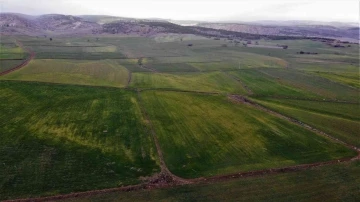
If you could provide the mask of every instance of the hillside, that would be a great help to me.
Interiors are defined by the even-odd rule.
[[[359,29],[356,27],[333,26],[327,25],[305,24],[296,24],[292,25],[288,24],[282,25],[267,24],[269,25],[256,24],[234,23],[198,23],[197,26],[215,29],[219,29],[237,32],[241,32],[246,33],[264,35],[289,36],[295,36],[318,37],[339,38],[343,37],[345,38],[358,39],[359,37]]]
[[[193,21],[189,24],[180,24],[175,21],[159,19],[139,19],[100,15],[92,15],[76,16],[56,14],[52,14],[37,16],[33,16],[11,13],[2,13],[0,16],[0,33],[4,34],[37,36],[38,35],[66,35],[113,34],[151,36],[167,33],[194,34],[208,37],[242,39],[257,39],[266,37],[273,39],[285,39],[297,37],[315,37],[326,38],[345,39],[353,42],[357,42],[359,35],[359,29],[355,27],[341,25],[337,26],[323,25],[306,24],[293,23],[293,25],[285,25],[279,22],[277,26],[268,22],[266,23],[255,22],[255,24],[237,23],[208,23],[202,22],[196,23]],[[193,25],[191,26],[182,26],[184,25]]]

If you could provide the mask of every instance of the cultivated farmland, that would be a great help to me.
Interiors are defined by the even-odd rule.
[[[165,160],[169,168],[174,174],[187,178],[216,175],[235,172],[285,166],[340,158],[354,155],[354,152],[297,126],[261,112],[243,104],[234,104],[225,97],[219,96],[200,95],[188,93],[160,92],[149,91],[142,93],[142,97],[152,122],[158,135],[161,147],[164,152]]]
[[[151,138],[146,131],[145,123],[140,113],[138,102],[134,93],[118,89],[114,89],[87,87],[81,87],[66,85],[52,85],[39,83],[0,81],[0,129],[1,133],[0,152],[0,174],[1,184],[0,195],[2,200],[17,197],[41,196],[118,186],[137,183],[140,181],[140,176],[149,176],[159,171],[156,151]]]
[[[128,70],[124,67],[111,60],[102,60],[98,61],[88,60],[70,60],[48,59],[37,59],[30,62],[30,64],[23,68],[13,73],[0,78],[0,79],[11,80],[33,81],[72,84],[90,85],[99,86],[106,86],[123,87],[127,85],[129,74]]]
[[[248,40],[238,39],[202,37],[186,34],[161,35],[148,37],[125,35],[52,36],[49,32],[48,36],[2,36],[0,46],[0,200],[50,196],[46,200],[66,199],[72,201],[132,201],[136,200],[195,201],[215,201],[224,199],[231,201],[284,201],[333,200],[357,201],[358,196],[360,97],[358,63],[358,44],[336,49],[318,40],[279,40],[261,39],[249,46],[241,45]],[[287,49],[281,49],[279,45],[288,45]],[[306,50],[309,54],[299,53]]]

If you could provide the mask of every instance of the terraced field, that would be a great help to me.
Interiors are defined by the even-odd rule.
[[[118,89],[114,89],[87,87],[79,87],[67,85],[54,85],[24,82],[8,82],[0,81],[0,129],[1,133],[0,152],[0,199],[19,198],[25,198],[31,196],[41,196],[112,187],[130,184],[139,183],[142,176],[149,176],[159,171],[157,156],[152,139],[148,134],[134,93]]]
[[[176,175],[187,178],[216,175],[235,172],[293,165],[334,159],[357,154],[352,151],[299,127],[275,117],[264,113],[246,105],[231,103],[226,97],[220,96],[201,95],[188,93],[162,92],[151,91],[142,93],[142,98],[158,136],[167,166]]]
[[[98,61],[88,60],[68,60],[46,59],[37,59],[32,61],[25,67],[11,74],[1,77],[0,79],[9,80],[34,81],[45,82],[86,85],[105,86],[123,87],[127,85],[129,74],[128,70],[124,67],[111,60],[102,60]]]

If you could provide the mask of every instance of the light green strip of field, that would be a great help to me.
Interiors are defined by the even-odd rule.
[[[107,188],[130,184],[139,183],[142,177],[150,176],[159,171],[157,155],[151,136],[146,132],[145,121],[142,117],[138,103],[136,94],[122,89],[45,84],[41,83],[6,81],[0,81],[0,182],[0,200],[31,197]]]
[[[332,80],[336,82],[342,83],[346,85],[352,86],[356,88],[360,89],[360,76],[359,72],[348,73],[344,72],[338,72],[334,73],[330,72],[317,72],[313,74],[315,74],[328,79]]]
[[[356,155],[356,152],[342,146],[289,122],[265,113],[245,104],[230,102],[227,97],[218,95],[214,96],[189,93],[146,91],[141,94],[151,120],[155,128],[168,168],[176,175],[187,178],[216,175],[235,172],[278,167],[323,161]]]
[[[288,116],[292,117],[330,134],[344,141],[357,146],[360,146],[360,119],[359,114],[360,108],[359,104],[350,104],[318,102],[304,101],[290,100],[286,100],[266,99],[264,100],[256,100],[257,102],[278,112]]]
[[[111,60],[71,60],[43,59],[35,59],[28,64],[27,66],[0,78],[4,80],[12,80],[31,81],[48,82],[70,84],[90,85],[99,86],[105,86],[124,87],[127,83],[129,74],[128,70],[124,67]]]
[[[255,96],[274,96],[295,97],[316,97],[316,94],[310,92],[303,89],[300,89],[285,83],[282,80],[271,77],[256,70],[241,70],[237,71],[229,72],[229,73],[238,78],[246,85],[251,89]]]
[[[227,76],[221,72],[212,72],[210,73],[178,73],[174,74],[158,73],[133,73],[132,81],[130,86],[137,88],[165,88],[183,90],[195,91],[218,92],[227,92],[232,93],[245,94],[246,92],[240,83]]]
[[[268,69],[264,68],[259,71],[272,77],[277,78],[282,81],[285,85],[289,85],[294,87],[305,91],[309,91],[317,95],[317,99],[334,99],[350,101],[354,102],[358,102],[360,97],[359,94],[359,90],[355,89],[349,87],[329,80],[315,75],[305,73],[290,69]]]

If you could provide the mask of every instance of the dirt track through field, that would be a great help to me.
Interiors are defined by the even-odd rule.
[[[32,51],[28,49],[24,48],[23,44],[21,42],[17,41],[16,41],[19,46],[20,47],[24,50],[28,52],[30,54],[28,58],[22,63],[13,68],[10,69],[3,72],[0,72],[0,76],[2,76],[8,74],[25,66],[33,59],[35,58],[35,53]]]
[[[148,130],[154,141],[159,158],[161,171],[160,173],[148,178],[146,182],[136,185],[125,186],[121,187],[73,193],[53,196],[46,197],[12,200],[8,200],[5,202],[19,202],[30,201],[28,202],[52,201],[83,197],[93,196],[107,193],[136,191],[148,189],[167,188],[189,184],[202,184],[215,183],[223,181],[242,178],[262,176],[301,171],[318,167],[343,163],[360,160],[360,149],[350,144],[346,143],[323,132],[299,121],[268,109],[240,95],[228,95],[229,99],[236,104],[246,104],[298,125],[339,143],[358,152],[357,156],[352,158],[344,158],[336,160],[306,164],[277,168],[235,173],[208,177],[203,177],[192,179],[183,179],[171,173],[166,165],[158,139],[148,114],[143,106],[140,94],[141,90],[137,90],[140,108],[148,124]],[[156,90],[155,88],[150,90]]]
[[[140,107],[143,115],[146,119],[149,130],[149,132],[151,135],[154,141],[157,151],[160,163],[161,173],[153,177],[154,178],[149,181],[151,184],[163,185],[168,184],[176,185],[181,184],[186,184],[190,183],[188,181],[173,174],[170,171],[167,167],[164,159],[160,144],[159,143],[158,139],[152,124],[148,114],[144,107],[143,108],[142,100],[140,95],[140,91],[137,91],[138,98]]]
[[[225,75],[234,80],[235,80],[240,83],[247,92],[249,95],[253,95],[253,93],[251,89],[246,85],[238,78],[232,75],[231,75],[228,73],[224,71],[222,71]]]

